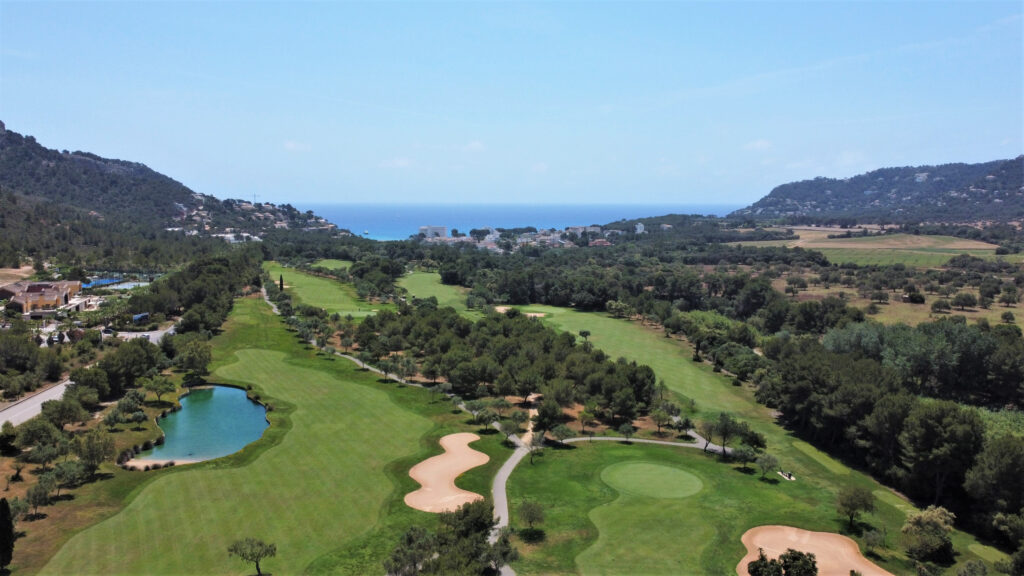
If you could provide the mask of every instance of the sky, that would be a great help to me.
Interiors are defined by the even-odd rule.
[[[141,162],[205,194],[279,203],[543,203],[749,204],[786,182],[822,176],[845,177],[882,167],[996,160],[1024,154],[1024,26],[1021,2],[546,2],[292,2],[0,2],[0,118],[10,130],[33,136],[45,146]]]

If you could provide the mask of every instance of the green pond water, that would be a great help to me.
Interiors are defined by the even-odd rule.
[[[182,409],[157,420],[165,436],[165,443],[137,456],[143,458],[188,461],[208,460],[228,455],[238,451],[261,437],[268,425],[265,407],[248,399],[244,390],[230,387],[215,386],[195,390],[181,398]]]

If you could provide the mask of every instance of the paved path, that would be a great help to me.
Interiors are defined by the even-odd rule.
[[[5,421],[9,421],[15,426],[19,425],[40,414],[42,403],[49,400],[61,400],[69,381],[65,380],[32,396],[20,400],[0,411],[0,425]]]

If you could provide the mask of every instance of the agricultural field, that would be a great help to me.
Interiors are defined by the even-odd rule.
[[[126,496],[122,511],[72,537],[41,571],[45,574],[249,574],[253,566],[227,556],[227,545],[248,535],[277,544],[277,557],[264,561],[265,570],[278,574],[313,573],[380,573],[382,561],[405,529],[412,524],[429,525],[435,516],[407,508],[401,498],[419,486],[407,474],[412,464],[441,451],[436,440],[447,433],[476,430],[443,399],[434,400],[422,389],[381,382],[376,374],[359,370],[347,360],[319,355],[299,341],[259,298],[238,299],[223,332],[215,338],[211,381],[250,387],[274,408],[268,415],[271,424],[261,440],[226,458],[147,473],[153,477]],[[493,474],[510,452],[496,435],[486,435],[472,447],[488,454],[491,462],[459,478],[460,487],[487,495]]]
[[[334,280],[313,275],[291,268],[287,268],[276,262],[264,262],[264,269],[274,281],[284,276],[285,291],[291,295],[296,305],[303,304],[325,309],[329,313],[337,313],[343,316],[351,315],[356,318],[363,318],[380,310],[394,309],[394,304],[387,303],[367,302],[358,298],[354,289],[351,285]]]
[[[837,264],[850,263],[861,265],[887,265],[899,263],[914,267],[927,268],[939,267],[953,257],[964,253],[987,259],[995,258],[996,245],[974,240],[945,236],[895,234],[889,235],[846,238],[828,238],[828,234],[840,234],[845,231],[833,229],[802,228],[793,230],[801,237],[794,240],[747,242],[741,244],[749,246],[775,246],[798,247],[822,252],[830,261]],[[1008,255],[1003,257],[1010,261],[1022,261],[1022,255]]]
[[[746,529],[763,523],[784,523],[810,529],[846,532],[835,510],[835,497],[840,487],[860,484],[887,496],[878,500],[876,512],[863,518],[874,527],[896,535],[912,505],[880,484],[798,439],[774,423],[772,411],[756,402],[749,386],[733,386],[729,378],[713,372],[710,365],[691,361],[692,350],[686,342],[667,337],[658,329],[600,314],[532,304],[519,310],[540,316],[541,321],[566,332],[590,331],[589,341],[613,358],[622,357],[651,366],[685,409],[693,402],[692,419],[712,418],[727,410],[767,437],[768,452],[778,457],[782,468],[793,473],[797,481],[765,485],[735,470],[739,465],[720,463],[691,448],[662,450],[638,444],[626,446],[608,442],[575,444],[572,450],[548,450],[534,466],[524,461],[508,479],[513,519],[522,500],[537,500],[549,507],[545,524],[546,538],[542,543],[522,545],[523,559],[512,565],[522,574],[547,573],[617,573],[618,557],[640,562],[632,554],[636,545],[646,550],[642,535],[657,536],[677,523],[687,523],[686,534],[679,534],[673,545],[663,543],[650,546],[652,572],[671,574],[680,554],[709,568],[708,573],[730,574],[745,552],[739,539]],[[642,502],[608,485],[602,472],[631,450],[640,460],[682,469],[700,478],[705,487],[699,495],[675,502]],[[1003,558],[1002,553],[984,546],[964,532],[955,532],[953,539],[961,563],[981,555]],[[912,573],[912,567],[892,538],[891,549],[880,551],[880,558],[871,558],[895,573]],[[722,498],[710,513],[699,507],[721,483]],[[654,522],[650,516],[652,510],[673,509],[672,522]],[[701,542],[693,534],[708,534],[707,559]],[[790,499],[801,502],[795,515],[788,509]],[[860,541],[859,533],[847,534]]]

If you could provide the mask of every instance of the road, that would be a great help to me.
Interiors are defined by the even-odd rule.
[[[173,324],[167,328],[153,331],[137,332],[119,332],[117,337],[127,341],[128,340],[139,338],[148,338],[151,343],[158,345],[162,337],[166,334],[174,334],[175,329],[175,325]]]
[[[16,426],[21,424],[41,413],[41,406],[43,402],[50,400],[60,400],[69,382],[70,381],[66,380],[62,382],[30,397],[20,400],[12,405],[0,411],[0,422],[9,421]]]

